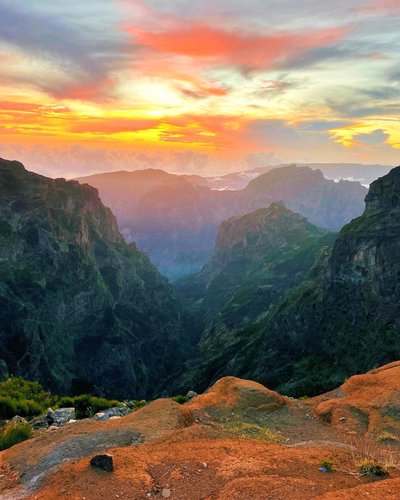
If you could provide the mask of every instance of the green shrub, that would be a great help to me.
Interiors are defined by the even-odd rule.
[[[90,418],[94,416],[97,412],[113,407],[118,407],[122,404],[116,400],[110,400],[103,398],[87,395],[81,395],[73,398],[70,398],[73,403],[72,406],[74,406],[76,411],[76,415],[77,419]]]
[[[3,428],[0,432],[0,450],[4,450],[12,446],[28,439],[32,437],[32,429],[29,424],[23,423],[10,423]]]
[[[135,411],[145,406],[149,403],[149,401],[143,400],[130,400],[128,404],[130,408],[134,411]]]
[[[17,406],[17,414],[24,417],[31,417],[39,415],[45,411],[46,409],[47,408],[33,400],[20,400],[16,402]]]
[[[17,377],[14,377],[0,383],[0,397],[9,397],[16,400],[29,400],[34,401],[43,407],[46,408],[50,407],[55,402],[55,398],[48,392],[44,390],[42,386],[37,382],[25,380]]]
[[[60,398],[52,395],[48,392],[44,391],[43,387],[37,382],[28,381],[21,378],[11,378],[0,384],[0,419],[10,419],[17,415],[25,417],[32,417],[46,412],[47,408],[52,407],[75,407],[76,411],[76,417],[79,419],[92,417],[95,413],[112,407],[116,407],[121,405],[119,401],[84,394],[79,396],[73,397],[65,396]],[[142,403],[138,401],[138,406]]]
[[[26,417],[30,417],[38,415],[44,412],[50,406],[54,403],[55,399],[48,391],[47,393],[38,382],[34,382],[15,377],[0,383],[0,419],[10,419],[16,415]]]
[[[182,404],[186,403],[189,399],[189,397],[184,395],[178,395],[173,397],[172,396],[172,400],[180,404]]]
[[[57,405],[58,408],[69,408],[74,407],[74,398],[72,397],[66,396],[59,398]]]
[[[400,440],[400,439],[397,435],[384,431],[386,432],[383,432],[377,436],[377,441],[382,443],[399,442]]]
[[[332,460],[321,460],[320,464],[321,470],[322,468],[326,470],[326,472],[333,472],[334,470],[334,465]]]
[[[375,461],[365,460],[359,464],[359,472],[365,475],[371,476],[384,477],[388,476],[388,473],[384,466],[381,465],[377,462]]]
[[[25,417],[29,417],[38,415],[45,411],[45,407],[34,401],[30,400],[23,400],[25,399],[18,400],[11,397],[0,397],[0,419],[5,420],[10,419],[17,415]]]
[[[0,419],[3,420],[10,419],[14,417],[18,413],[17,406],[17,402],[15,399],[5,396],[7,397],[0,397]]]

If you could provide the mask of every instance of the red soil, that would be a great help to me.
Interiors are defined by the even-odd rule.
[[[0,454],[0,490],[2,499],[77,499],[82,500],[163,498],[162,491],[173,500],[190,500],[311,499],[355,499],[364,496],[377,500],[399,498],[400,474],[394,467],[390,469],[388,478],[381,480],[363,477],[357,473],[357,461],[363,457],[364,438],[352,434],[353,448],[343,422],[339,420],[341,426],[329,425],[310,415],[314,406],[316,415],[326,420],[325,407],[335,415],[336,408],[347,409],[350,404],[364,412],[372,412],[378,407],[380,416],[384,414],[385,402],[391,407],[397,388],[400,362],[359,377],[352,377],[335,393],[307,401],[304,405],[279,395],[253,382],[227,377],[217,382],[208,392],[181,406],[169,400],[161,399],[126,417],[106,422],[83,421],[68,425],[55,431],[47,431]],[[100,450],[113,454],[115,470],[111,473],[100,473],[89,466],[90,458]],[[335,472],[325,473],[319,471],[320,461],[333,460]],[[375,450],[384,458],[386,449],[373,440]],[[271,444],[278,431],[281,443]],[[33,478],[42,473],[36,483]],[[391,452],[400,450],[393,445]],[[335,424],[336,416],[330,420]]]

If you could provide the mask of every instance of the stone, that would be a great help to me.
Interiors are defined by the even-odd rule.
[[[109,454],[98,454],[100,455],[95,455],[90,461],[90,465],[94,468],[100,469],[105,471],[108,472],[112,472],[114,469],[113,460],[113,456]]]
[[[187,393],[187,397],[191,399],[197,396],[197,393],[195,391],[189,390]]]
[[[75,420],[76,417],[75,408],[71,407],[72,408],[61,408],[54,410],[49,409],[47,414],[47,418],[49,425],[62,426],[69,422],[71,420]]]
[[[47,429],[49,426],[47,415],[40,415],[42,416],[35,417],[32,419],[29,422],[32,428],[36,430],[43,429]]]
[[[15,415],[11,420],[12,423],[21,424],[28,424],[28,421],[24,418],[18,415]]]
[[[171,496],[171,490],[168,488],[163,488],[162,492],[161,493],[163,498],[170,498]]]
[[[113,407],[102,411],[97,413],[94,417],[95,420],[103,421],[104,420],[108,420],[113,417],[121,417],[126,415],[130,413],[131,411],[129,407],[125,406],[120,406],[122,407]]]

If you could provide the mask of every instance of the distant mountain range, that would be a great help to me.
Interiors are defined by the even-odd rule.
[[[131,397],[140,398],[204,388],[225,374],[254,379],[292,396],[312,395],[333,388],[348,376],[400,358],[400,245],[400,166],[370,185],[363,214],[343,227],[338,235],[326,228],[337,228],[359,205],[366,190],[359,183],[327,181],[319,170],[291,166],[274,169],[251,181],[245,189],[236,191],[213,191],[184,178],[157,171],[135,173],[140,182],[131,182],[132,173],[109,184],[111,197],[121,185],[121,209],[130,201],[129,188],[133,197],[140,196],[136,206],[139,229],[160,228],[159,245],[175,230],[191,251],[202,240],[196,239],[210,219],[216,228],[216,242],[202,271],[182,278],[172,287],[140,250],[124,241],[111,211],[103,205],[95,188],[72,181],[50,179],[26,171],[21,163],[0,160],[0,379],[15,374],[42,382],[46,387],[61,393],[91,392],[120,398]],[[187,230],[197,220],[192,238],[187,241]],[[238,209],[245,213],[233,215],[218,223],[219,219]],[[162,221],[167,224],[161,234]]]
[[[368,185],[380,177],[387,174],[393,167],[388,165],[372,164],[367,165],[363,164],[349,163],[296,163],[295,166],[308,166],[313,169],[317,169],[321,171],[327,179],[357,181],[364,185]],[[207,187],[214,189],[224,189],[233,190],[244,189],[250,181],[263,174],[273,169],[292,165],[290,164],[279,165],[260,167],[244,171],[231,173],[221,176],[205,177]]]
[[[130,172],[115,172],[95,175],[78,179],[82,183],[87,183],[97,188],[104,203],[112,209],[116,216],[121,231],[127,241],[135,241],[140,249],[145,251],[163,274],[172,279],[200,270],[212,253],[218,226],[224,220],[232,216],[240,215],[269,206],[272,202],[281,201],[290,209],[308,218],[310,222],[322,228],[338,230],[346,223],[362,213],[367,189],[355,182],[327,180],[320,170],[314,170],[308,167],[287,166],[272,169],[250,181],[243,190],[214,190],[204,185],[204,179],[198,176],[179,176],[153,169]]]

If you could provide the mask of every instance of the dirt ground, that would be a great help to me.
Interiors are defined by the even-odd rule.
[[[400,388],[400,362],[348,382],[336,391],[302,402],[283,397],[253,382],[228,377],[219,381],[206,393],[183,405],[162,398],[128,416],[105,422],[87,420],[73,423],[54,431],[43,431],[35,438],[0,453],[0,498],[5,500],[30,499],[74,499],[78,500],[171,498],[176,500],[271,499],[358,499],[362,497],[379,500],[400,498],[400,442],[381,443],[375,431],[398,431],[397,399]],[[359,461],[369,458],[377,460],[386,466],[389,476],[382,479],[361,475],[358,471]],[[102,472],[90,467],[90,458],[101,450],[113,454],[114,472]],[[320,465],[323,460],[332,460],[334,472],[320,472]]]

